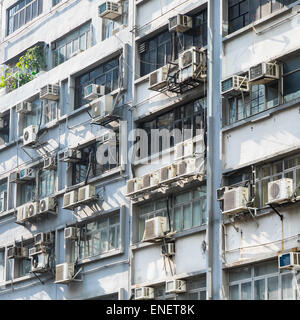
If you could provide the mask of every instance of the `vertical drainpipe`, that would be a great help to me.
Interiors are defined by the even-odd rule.
[[[208,77],[207,108],[207,201],[207,223],[206,242],[208,245],[208,249],[206,252],[206,272],[207,300],[218,300],[222,299],[222,262],[221,258],[222,232],[222,221],[219,206],[216,195],[216,191],[219,187],[222,175],[221,172],[220,132],[221,128],[221,112],[220,93],[221,63],[220,59],[221,55],[222,36],[221,27],[221,17],[220,13],[222,9],[222,4],[220,7],[220,1],[214,0],[208,0]]]

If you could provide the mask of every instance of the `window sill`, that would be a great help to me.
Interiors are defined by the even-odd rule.
[[[187,237],[187,236],[206,231],[207,227],[207,224],[203,224],[203,225],[186,230],[178,232],[171,236],[175,239],[175,240],[181,238]],[[138,243],[131,244],[131,248],[133,251],[136,250],[141,249],[143,248],[157,245],[159,243],[140,242],[136,242]]]
[[[8,148],[16,144],[18,142],[15,140],[7,143],[3,143],[5,144],[0,145],[0,152],[7,148]]]
[[[136,7],[137,6],[143,3],[147,2],[147,0],[136,0],[135,3]]]
[[[230,125],[227,125],[222,128],[222,133],[224,133],[230,130],[252,123],[262,120],[264,120],[269,117],[270,117],[275,113],[279,112],[288,108],[295,106],[300,103],[300,98],[291,101],[283,104],[279,104],[279,105],[266,110],[262,112],[244,119],[236,122]]]
[[[134,85],[139,85],[137,84],[143,83],[149,81],[149,77],[150,73],[148,74],[143,76],[139,78],[134,81]]]
[[[298,1],[294,3],[271,14],[266,17],[260,19],[256,21],[252,24],[250,24],[228,35],[223,37],[222,41],[225,42],[232,40],[247,32],[255,27],[266,23],[267,22],[268,22],[274,18],[278,17],[286,13],[294,7],[299,4],[300,4],[300,1]]]
[[[122,249],[115,249],[108,252],[101,254],[97,256],[92,257],[83,259],[82,260],[78,260],[78,264],[79,266],[94,262],[107,258],[114,256],[120,255],[124,253],[124,250]]]
[[[12,208],[14,209],[5,210],[7,211],[0,212],[0,218],[6,217],[7,216],[14,215],[14,214],[16,210],[17,209]]]

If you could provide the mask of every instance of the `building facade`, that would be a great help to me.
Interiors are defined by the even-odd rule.
[[[297,33],[300,26],[300,1],[266,1],[138,0],[134,1],[2,0],[1,5],[0,154],[0,299],[73,299],[126,300],[131,299],[222,300],[237,299],[244,300],[299,299],[297,266],[300,262],[297,209],[299,200],[300,134],[296,120],[299,115],[298,65],[299,61]]]

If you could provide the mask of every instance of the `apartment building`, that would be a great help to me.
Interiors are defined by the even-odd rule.
[[[297,218],[299,187],[300,157],[297,120],[299,114],[298,63],[299,59],[297,33],[300,26],[300,1],[244,1],[164,0],[79,1],[69,0],[2,0],[1,5],[0,156],[0,299],[97,299],[101,300],[154,299],[172,300],[239,299],[298,299],[298,280],[297,267],[300,263]]]

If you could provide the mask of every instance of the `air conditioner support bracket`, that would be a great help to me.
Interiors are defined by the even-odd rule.
[[[78,274],[82,271],[82,267],[80,267],[80,269],[76,272],[72,278],[72,281],[82,281],[82,279],[75,279]]]
[[[36,273],[37,272],[32,272],[39,281],[44,285],[45,283],[40,279]]]
[[[256,218],[257,216],[257,208],[254,208],[248,207],[248,210],[253,219],[256,223],[257,227],[259,227],[259,225]]]
[[[280,214],[276,208],[274,208],[272,204],[268,203],[268,204],[279,217],[280,217],[281,221],[283,221],[283,215]]]
[[[27,149],[22,147],[24,146],[21,147],[26,154],[32,159],[30,160],[34,160],[34,158],[25,150]]]

